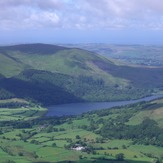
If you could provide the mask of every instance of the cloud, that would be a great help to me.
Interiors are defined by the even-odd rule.
[[[10,29],[29,28],[50,27],[56,27],[59,25],[60,19],[57,13],[55,12],[61,8],[63,4],[58,0],[49,0],[45,1],[39,0],[1,0],[0,3],[0,28],[3,29]]]
[[[88,14],[87,19],[89,20],[91,14],[91,18],[95,20],[98,24],[109,28],[112,27],[116,27],[114,28],[121,27],[119,28],[128,27],[142,27],[146,26],[147,27],[152,28],[151,23],[162,24],[163,14],[163,4],[161,0],[132,0],[84,0],[80,0],[81,8],[81,10],[84,10],[86,14],[87,12]]]
[[[163,5],[162,0],[45,0],[47,1],[41,0],[0,0],[0,29],[9,29],[32,28],[60,28],[93,29],[119,29],[128,28],[159,29],[163,30]]]
[[[23,6],[30,7],[35,7],[33,8],[37,7],[41,9],[53,9],[58,8],[62,5],[61,1],[57,0],[45,0],[47,1],[39,0],[1,0],[0,3],[1,8],[7,8]]]

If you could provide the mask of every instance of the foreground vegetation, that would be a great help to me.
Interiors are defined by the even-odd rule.
[[[0,103],[6,104],[16,103],[14,107],[10,108],[6,107],[4,108],[0,108],[0,154],[1,162],[6,163],[20,163],[57,162],[94,162],[131,163],[161,163],[163,158],[163,130],[162,132],[163,124],[163,100],[157,100],[147,103],[143,102],[126,106],[122,108],[118,107],[112,109],[95,111],[77,116],[65,117],[41,117],[47,110],[29,102],[19,99],[13,99],[8,101],[0,101]],[[84,148],[79,151],[75,150],[78,146]],[[18,103],[25,106],[17,107]]]

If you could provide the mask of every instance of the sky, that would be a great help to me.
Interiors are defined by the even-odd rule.
[[[33,42],[48,43],[98,43],[121,44],[163,44],[163,4],[162,0],[0,0],[0,44],[35,43]]]

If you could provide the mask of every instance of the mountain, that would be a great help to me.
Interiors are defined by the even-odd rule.
[[[44,44],[22,44],[24,45],[6,46],[0,47],[0,62],[2,63],[0,66],[0,90],[4,90],[13,96],[30,99],[43,104],[48,105],[62,103],[89,101],[109,101],[135,99],[150,95],[153,91],[162,89],[163,85],[163,68],[157,68],[123,65],[105,58],[93,52],[75,48],[68,48],[60,46]],[[2,99],[5,97],[1,93],[0,98]]]

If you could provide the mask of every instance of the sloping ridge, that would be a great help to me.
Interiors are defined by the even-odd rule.
[[[0,47],[0,51],[4,52],[4,51],[8,50],[6,51],[17,51],[28,54],[52,54],[56,53],[56,52],[61,50],[65,50],[70,49],[65,47],[53,45],[47,44],[36,43],[34,44],[23,44],[19,45],[7,46],[2,46]]]

